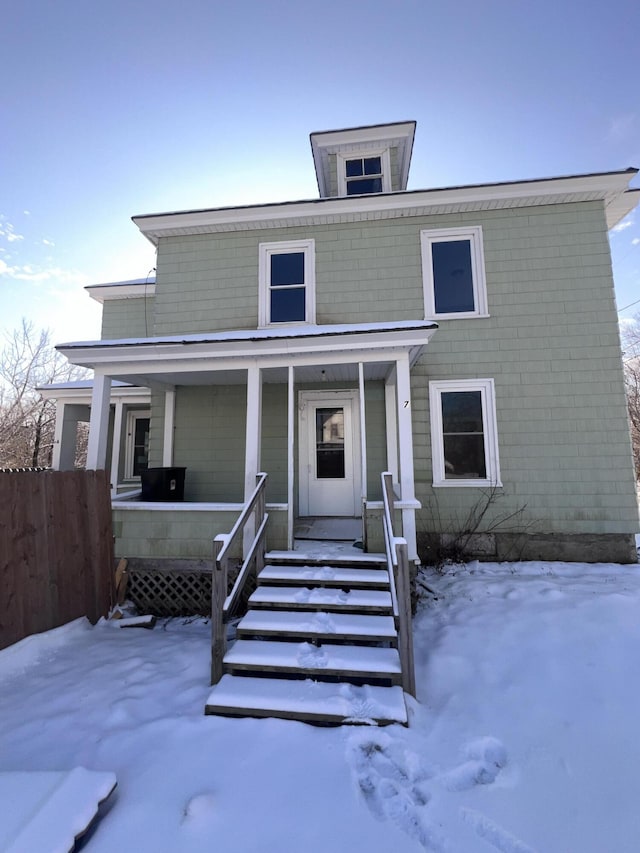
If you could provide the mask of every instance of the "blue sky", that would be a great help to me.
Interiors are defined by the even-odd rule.
[[[203,207],[318,197],[308,138],[311,131],[409,119],[418,121],[409,187],[413,188],[522,179],[640,166],[640,95],[637,39],[640,31],[640,4],[635,0],[596,3],[505,0],[347,0],[310,3],[305,0],[170,0],[115,0],[97,5],[73,0],[30,0],[3,8],[0,47],[2,133],[0,137],[0,331],[11,331],[25,317],[50,330],[55,341],[99,337],[99,307],[82,291],[85,284],[145,276],[154,263],[153,250],[129,219],[134,214]],[[619,308],[640,298],[640,209],[611,236]],[[627,318],[640,309],[640,303],[622,313]]]

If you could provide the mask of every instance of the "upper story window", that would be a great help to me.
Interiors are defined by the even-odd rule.
[[[259,325],[315,323],[315,245],[313,239],[272,243],[263,243],[259,245],[259,284],[260,292],[259,315]]]
[[[338,185],[339,195],[346,196],[387,192],[391,190],[389,150],[385,149],[384,151],[362,152],[345,154],[337,153]]]
[[[425,318],[438,319],[488,316],[482,230],[481,226],[421,231],[422,257],[425,305]]]

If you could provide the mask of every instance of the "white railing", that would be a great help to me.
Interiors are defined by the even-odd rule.
[[[394,619],[398,636],[398,649],[402,671],[402,685],[405,692],[416,697],[412,624],[411,597],[408,552],[406,539],[394,535],[393,514],[395,503],[391,473],[385,472],[381,474],[383,502],[383,529],[387,564],[389,575]]]
[[[268,515],[265,510],[265,491],[268,474],[262,472],[256,476],[256,488],[245,504],[230,533],[216,536],[213,543],[212,600],[211,614],[212,624],[211,657],[211,684],[215,684],[220,680],[223,670],[223,660],[226,650],[226,625],[238,607],[247,582],[251,576],[255,577],[264,566],[266,530]],[[231,591],[227,595],[230,557],[235,547],[243,537],[248,524],[252,525],[251,529],[255,534],[244,555],[244,559]]]

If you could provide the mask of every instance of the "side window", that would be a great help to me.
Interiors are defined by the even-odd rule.
[[[264,243],[259,245],[259,325],[315,323],[315,247],[314,240],[303,240],[277,243]]]
[[[421,231],[422,260],[426,319],[488,316],[482,230],[480,226],[473,227]]]
[[[337,153],[338,191],[339,196],[346,196],[387,192],[391,191],[390,160],[389,150],[356,152],[347,154]]]
[[[433,486],[479,486],[502,485],[500,481],[494,383],[492,379],[435,381],[429,383],[433,473]]]

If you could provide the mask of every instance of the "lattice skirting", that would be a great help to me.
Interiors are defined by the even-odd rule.
[[[140,613],[151,614],[162,617],[199,615],[211,616],[211,597],[212,587],[210,570],[164,569],[130,568],[128,572],[129,577],[127,597],[136,607]]]

